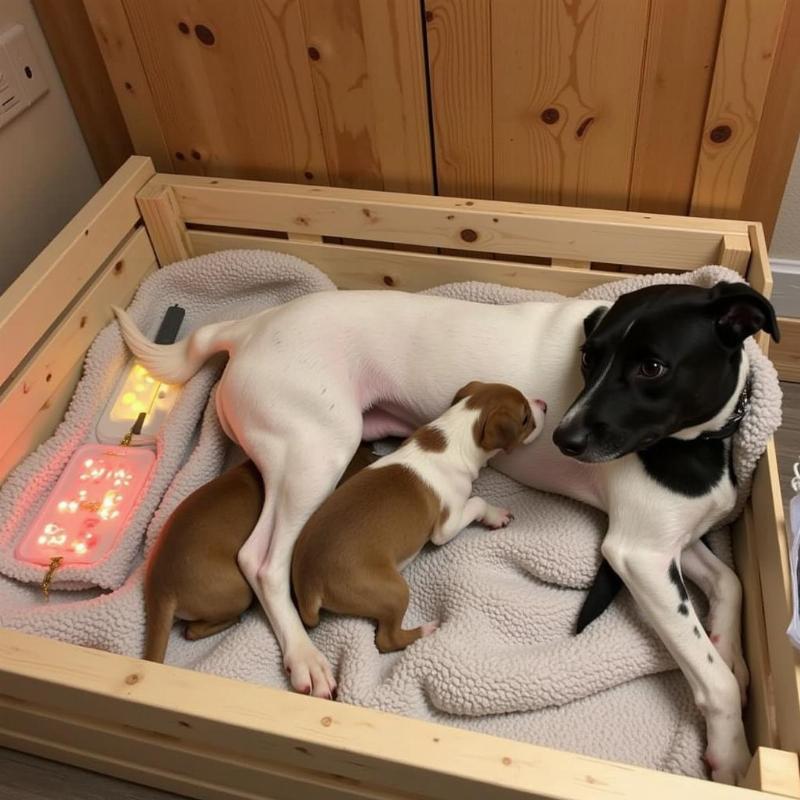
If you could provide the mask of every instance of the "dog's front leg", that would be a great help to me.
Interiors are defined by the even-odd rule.
[[[715,781],[734,783],[746,773],[750,760],[741,715],[741,696],[738,682],[705,633],[687,595],[676,559],[681,551],[678,545],[670,546],[670,532],[641,538],[629,526],[619,525],[613,519],[602,547],[603,554],[628,587],[636,602],[675,659],[691,686],[696,703],[705,717],[708,743],[706,758]]]
[[[710,639],[739,682],[743,706],[746,702],[749,672],[742,653],[741,634],[741,612],[742,590],[738,576],[701,541],[697,541],[682,552],[681,559],[681,568],[683,575],[699,587],[708,598],[710,607],[707,622],[707,628]]]

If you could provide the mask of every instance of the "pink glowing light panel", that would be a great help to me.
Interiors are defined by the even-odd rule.
[[[27,533],[17,546],[16,557],[30,563],[48,565],[54,556],[63,556],[63,565],[91,565],[105,557],[113,548],[131,516],[155,460],[155,454],[151,449],[88,444],[77,449]]]

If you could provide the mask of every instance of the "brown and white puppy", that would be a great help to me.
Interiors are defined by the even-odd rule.
[[[252,603],[254,593],[238,567],[237,554],[256,524],[264,503],[264,490],[261,475],[253,462],[249,460],[226,471],[185,498],[168,519],[149,558],[144,585],[146,620],[145,659],[163,663],[171,628],[175,618],[186,621],[185,637],[192,641],[221,632],[235,624]],[[377,459],[367,447],[359,447],[342,478],[342,482]]]
[[[377,620],[376,644],[381,653],[399,650],[434,631],[439,623],[429,623],[408,631],[401,628],[409,600],[409,587],[400,572],[429,540],[442,546],[476,519],[491,528],[505,527],[513,517],[508,510],[492,506],[479,496],[471,497],[472,485],[480,470],[493,455],[533,441],[541,430],[547,405],[539,399],[529,403],[519,391],[507,385],[472,382],[458,392],[451,407],[439,418],[422,428],[390,455],[383,457],[335,491],[310,518],[297,540],[292,559],[292,582],[300,615],[306,626],[313,627],[319,622],[319,609]]]

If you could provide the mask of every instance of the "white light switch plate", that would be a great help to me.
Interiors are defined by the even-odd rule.
[[[0,33],[0,128],[5,124],[35,102],[40,97],[48,91],[48,85],[43,71],[26,32],[22,25],[17,24]]]

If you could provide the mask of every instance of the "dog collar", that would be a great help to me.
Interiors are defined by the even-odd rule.
[[[749,410],[751,401],[750,395],[751,391],[751,383],[748,378],[740,395],[736,406],[733,412],[723,427],[717,430],[704,432],[697,437],[700,440],[716,440],[730,438],[738,429],[742,420]]]

